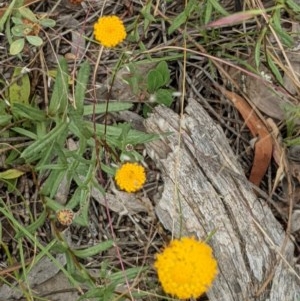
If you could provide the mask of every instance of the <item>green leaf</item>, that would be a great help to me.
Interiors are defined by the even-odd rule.
[[[22,69],[24,68],[19,67],[15,67],[13,75],[11,79],[12,83],[9,87],[9,100],[12,106],[17,103],[29,104],[30,88],[30,82],[29,77],[27,73],[22,73]]]
[[[295,1],[291,0],[285,0],[285,4],[289,7],[291,8],[294,13],[299,13],[300,11],[300,6]]]
[[[132,108],[133,104],[128,102],[110,102],[108,105],[108,107],[106,103],[96,104],[95,109],[95,113],[98,114],[102,114],[106,112],[106,108],[107,110],[107,112],[117,112],[127,110],[131,108]],[[95,105],[88,105],[84,106],[84,111],[83,115],[89,115],[93,114],[94,106]]]
[[[12,112],[15,117],[22,117],[36,122],[41,121],[45,121],[46,119],[46,117],[45,112],[39,109],[35,108],[28,104],[22,103],[14,103],[13,107],[12,108]]]
[[[213,7],[210,1],[207,1],[205,7],[204,23],[205,24],[209,23],[211,20],[212,13],[213,9]]]
[[[55,212],[59,210],[65,209],[65,207],[59,203],[50,198],[45,196],[44,199],[46,202],[46,206]]]
[[[18,9],[20,13],[24,18],[29,20],[35,23],[38,23],[38,20],[35,15],[29,8],[23,6]]]
[[[283,79],[281,74],[278,68],[272,59],[271,55],[267,53],[267,62],[269,67],[276,78],[277,81],[282,85],[283,85]]]
[[[10,54],[12,55],[16,55],[20,53],[23,49],[25,44],[25,39],[23,38],[19,39],[18,39],[13,42],[12,43],[10,46]]]
[[[21,18],[16,17],[12,16],[11,19],[15,25],[24,25],[24,24]]]
[[[106,128],[106,137],[108,141],[106,142],[111,143],[113,143],[113,145],[119,145],[120,143],[118,140],[121,134],[123,129],[121,127],[117,126],[106,126],[102,124],[96,124],[96,133],[101,137],[103,136],[105,128]],[[145,132],[134,130],[130,130],[127,136],[127,143],[130,144],[134,145],[146,143],[155,140],[159,139],[159,135],[157,134],[146,134]],[[86,122],[88,129],[92,130],[93,132],[94,127],[94,123],[86,121],[88,122]]]
[[[19,25],[15,25],[12,29],[11,31],[14,36],[17,37],[23,37],[24,35],[24,30],[25,30],[27,26],[26,26],[23,24]]]
[[[266,33],[267,29],[266,27],[264,28],[263,28],[255,44],[254,56],[255,60],[256,68],[258,69],[260,64],[261,58],[261,49],[262,41]]]
[[[160,104],[162,104],[168,107],[170,107],[173,101],[172,92],[171,90],[167,89],[159,89],[155,94],[156,98],[156,102]]]
[[[75,90],[75,103],[76,109],[79,115],[83,115],[84,108],[83,107],[85,96],[86,89],[89,78],[90,72],[90,65],[88,61],[85,61],[81,66],[81,67],[78,73],[76,85]]]
[[[7,114],[8,115],[0,115],[0,126],[3,127],[11,123],[12,116]]]
[[[221,6],[223,5],[220,5],[220,1],[214,0],[209,0],[209,1],[216,11],[225,16],[228,15],[230,14]]]
[[[163,87],[164,81],[163,77],[159,71],[155,70],[150,70],[147,77],[147,88],[149,93],[153,93],[158,90],[162,85]]]
[[[28,137],[34,140],[38,139],[37,138],[37,135],[34,133],[23,128],[18,127],[15,127],[11,128],[11,130],[26,137]]]
[[[27,37],[26,35],[26,40],[32,45],[38,47],[42,45],[43,44],[43,40],[38,36],[34,36],[28,35]]]
[[[60,138],[61,135],[65,135],[68,129],[68,123],[66,122],[61,122],[60,124],[56,125],[54,129],[53,129],[46,135],[40,139],[36,141],[29,146],[22,152],[21,157],[25,159],[25,160],[32,161],[38,156],[39,156],[41,152],[46,152],[49,147],[55,140]]]
[[[91,247],[83,249],[77,250],[72,250],[73,254],[77,257],[81,258],[85,258],[90,257],[107,250],[111,248],[113,245],[113,241],[111,240],[107,240]]]
[[[51,115],[55,115],[59,113],[65,113],[68,103],[68,68],[66,60],[63,57],[59,62],[57,69],[57,74],[52,95],[50,102],[49,109],[49,114]]]
[[[281,9],[276,9],[273,14],[272,19],[272,23],[273,27],[277,34],[279,38],[285,46],[291,48],[293,44],[293,39],[290,34],[287,33],[282,27]]]
[[[93,136],[93,132],[89,130],[86,126],[84,119],[72,108],[70,108],[69,111],[69,116],[71,121],[69,127],[70,131],[82,140],[83,138],[88,139],[92,137]]]
[[[198,5],[198,1],[196,0],[190,0],[185,8],[183,12],[182,12],[173,20],[171,25],[168,30],[168,34],[170,34],[172,33],[183,24],[187,21],[189,17],[193,12]]]
[[[148,269],[145,267],[134,267],[132,268],[127,268],[125,271],[121,271],[113,273],[112,274],[107,276],[107,278],[111,280],[114,284],[119,284],[124,283],[125,278],[126,279],[131,280],[129,279],[133,279],[142,272],[146,271]]]
[[[55,20],[47,18],[45,18],[40,20],[39,21],[40,25],[41,25],[46,28],[49,27],[51,28],[55,26],[56,24]]]
[[[160,86],[164,86],[168,84],[170,80],[170,72],[168,67],[168,63],[167,65],[166,61],[162,61],[156,66],[155,70],[159,71],[162,76],[163,80],[163,84]]]
[[[146,31],[151,23],[151,22],[155,22],[155,19],[151,13],[152,6],[152,2],[150,1],[148,1],[146,5],[145,5],[141,11],[141,12],[145,19],[144,22],[144,32],[146,32]]]
[[[169,27],[168,32],[169,36],[171,34],[183,24],[187,21],[188,17],[185,12],[184,10],[183,12],[182,12],[178,15],[177,16],[172,22],[171,26]]]
[[[15,179],[23,175],[24,173],[24,172],[17,169],[10,169],[3,172],[0,172],[0,179],[8,180],[13,179]]]
[[[3,15],[0,19],[0,32],[2,32],[4,28],[4,26],[9,16],[12,12],[13,9],[18,1],[19,0],[12,0],[8,7],[4,10],[4,14]]]

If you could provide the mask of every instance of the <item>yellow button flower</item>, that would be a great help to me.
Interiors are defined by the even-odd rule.
[[[135,192],[141,189],[144,184],[146,180],[145,168],[143,166],[136,163],[125,163],[117,170],[115,176],[115,180],[120,189],[124,190],[127,192]]]
[[[208,290],[217,274],[217,263],[213,256],[211,247],[204,242],[197,241],[194,237],[185,237],[179,240],[175,239],[164,250],[164,251],[156,256],[156,260],[154,265],[157,271],[159,280],[165,292],[174,296],[180,299],[197,298]]]
[[[126,31],[124,25],[122,21],[119,17],[113,15],[111,16],[106,16],[100,17],[96,23],[94,25],[94,35],[96,40],[100,42],[103,46],[108,47],[114,47],[116,46],[123,41],[126,37]]]

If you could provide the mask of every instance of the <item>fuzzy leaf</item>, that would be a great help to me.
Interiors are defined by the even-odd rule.
[[[43,40],[39,37],[38,36],[34,36],[28,35],[30,36],[26,36],[26,40],[32,45],[38,47],[42,45],[43,44]]]
[[[23,38],[19,39],[18,39],[13,42],[12,43],[10,46],[10,54],[12,55],[16,55],[20,53],[23,49],[25,44],[25,39]]]
[[[38,23],[38,21],[35,15],[29,8],[23,6],[19,8],[19,11],[22,16],[27,19],[35,23]]]
[[[42,18],[39,22],[42,26],[46,28],[46,27],[50,27],[50,28],[55,26],[56,24],[55,20],[47,18],[43,19]]]

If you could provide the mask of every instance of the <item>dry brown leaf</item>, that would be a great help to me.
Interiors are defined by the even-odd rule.
[[[249,181],[258,186],[259,186],[262,179],[266,172],[271,160],[272,154],[272,139],[268,130],[265,125],[244,98],[233,92],[229,91],[222,87],[218,86],[217,87],[223,94],[226,98],[232,102],[235,107],[240,113],[245,121],[246,124],[253,136],[259,138],[255,144],[255,151],[253,163],[249,178]]]

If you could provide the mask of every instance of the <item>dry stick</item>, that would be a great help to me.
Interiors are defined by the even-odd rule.
[[[0,270],[0,276],[9,276],[11,275],[7,275],[17,270],[19,270],[23,268],[22,264],[18,263],[17,263],[15,264],[14,264],[5,268]],[[31,264],[34,258],[35,257],[32,257],[25,260],[25,265],[27,265]]]

